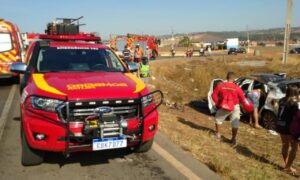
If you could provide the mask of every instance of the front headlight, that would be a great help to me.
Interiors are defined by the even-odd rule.
[[[34,96],[32,98],[32,107],[37,109],[53,112],[55,112],[57,107],[61,104],[63,103],[63,101],[55,99],[46,98]]]
[[[143,107],[147,107],[148,106],[152,103],[153,99],[153,95],[151,94],[143,97],[142,96],[142,101]]]

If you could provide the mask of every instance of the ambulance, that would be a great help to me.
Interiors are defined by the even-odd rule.
[[[11,73],[9,69],[11,64],[15,62],[21,62],[22,60],[22,55],[24,52],[23,44],[20,32],[18,26],[10,22],[0,19],[0,78],[12,78],[17,81],[18,81],[19,77],[17,73]]]

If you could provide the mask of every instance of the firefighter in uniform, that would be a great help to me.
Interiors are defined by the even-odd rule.
[[[142,62],[139,67],[139,75],[142,80],[146,83],[148,83],[150,76],[150,66],[146,57],[144,57],[143,59],[142,57]]]

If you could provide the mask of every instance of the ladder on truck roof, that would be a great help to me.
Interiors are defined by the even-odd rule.
[[[49,35],[77,35],[80,33],[79,30],[79,26],[86,25],[84,24],[80,24],[78,21],[84,17],[82,16],[78,18],[56,18],[56,20],[47,24],[47,29],[44,31]]]

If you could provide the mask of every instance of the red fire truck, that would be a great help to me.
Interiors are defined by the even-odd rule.
[[[22,165],[34,165],[42,163],[45,152],[50,151],[63,153],[68,157],[71,152],[82,151],[94,151],[121,148],[126,148],[142,152],[148,151],[151,147],[158,127],[158,115],[157,108],[162,102],[163,96],[160,90],[150,92],[143,82],[131,72],[137,71],[137,64],[125,65],[109,47],[95,43],[89,43],[90,37],[77,34],[59,34],[39,36],[41,40],[31,42],[27,54],[27,63],[13,63],[10,71],[24,74],[21,85],[21,104],[20,108],[21,116]]]
[[[156,36],[142,35],[132,34],[128,34],[126,35],[111,35],[110,40],[110,46],[115,49],[118,53],[118,55],[122,56],[122,52],[124,49],[125,45],[126,45],[131,48],[129,49],[134,49],[135,45],[139,44],[143,49],[144,51],[144,55],[145,55],[149,52],[146,52],[147,48],[151,51],[150,59],[157,59],[155,58],[159,55],[158,50],[158,45],[160,44],[160,40],[155,37]]]
[[[15,62],[21,62],[22,60],[23,46],[21,35],[18,26],[8,21],[4,21],[3,19],[0,19],[0,78],[15,78],[17,81],[19,77],[17,73],[11,73],[9,70],[10,65]]]

